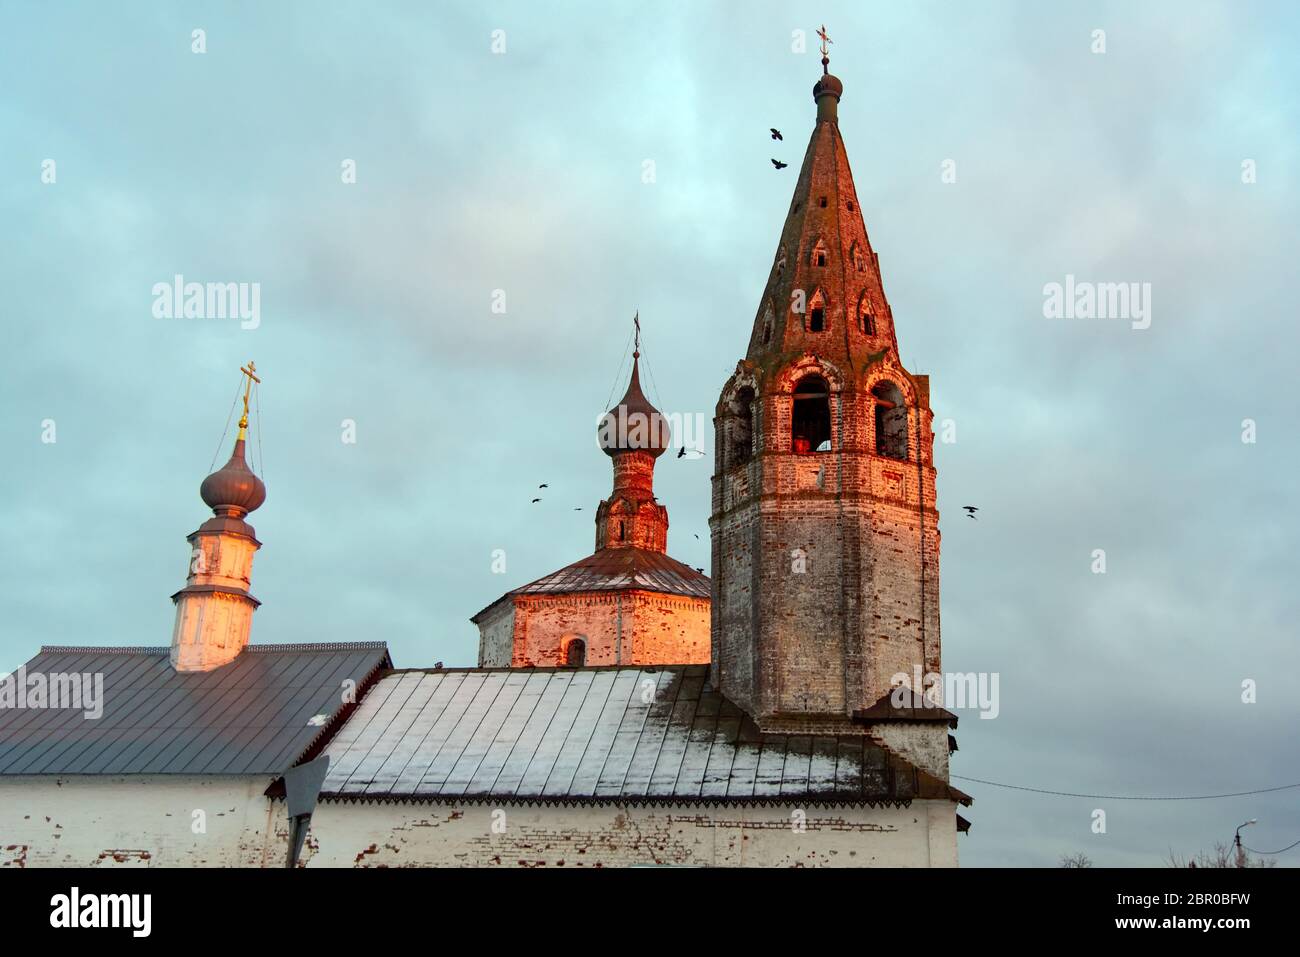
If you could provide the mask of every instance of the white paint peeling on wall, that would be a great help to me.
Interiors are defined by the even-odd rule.
[[[899,807],[836,807],[589,804],[369,803],[329,800],[318,806],[302,857],[312,867],[396,866],[455,867],[785,866],[790,867],[957,866],[955,822],[952,802],[921,800]],[[143,776],[25,776],[0,779],[0,866],[186,866],[281,867],[289,832],[283,803],[265,798],[268,777]]]
[[[326,802],[317,808],[312,830],[315,839],[308,866],[445,866],[566,867],[675,866],[828,867],[957,866],[955,817],[952,802],[924,800],[902,807],[799,807],[787,805],[746,806],[591,804],[501,805],[442,802],[398,804],[388,803]]]
[[[0,866],[197,866],[250,867],[283,865],[288,827],[283,802],[271,802],[263,795],[271,780],[269,776],[132,775],[124,776],[0,776]]]

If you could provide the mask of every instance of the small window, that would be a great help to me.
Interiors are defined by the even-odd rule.
[[[741,463],[746,461],[751,457],[753,436],[753,404],[755,393],[752,387],[746,386],[740,390],[737,396],[735,408],[736,418],[736,428],[733,447],[736,462]]]
[[[805,377],[796,385],[793,396],[791,429],[792,451],[798,454],[807,454],[829,448],[831,435],[830,420],[829,387],[825,379],[818,375],[814,374]]]
[[[619,532],[618,539],[620,542],[625,540],[625,525],[624,521],[620,520],[619,525]]]
[[[826,330],[826,314],[827,306],[825,294],[819,288],[812,296],[808,303],[808,313],[806,327],[809,332],[822,332]]]
[[[825,267],[827,260],[827,246],[822,240],[818,240],[814,246],[810,258],[810,262],[819,267]]]
[[[865,258],[861,247],[855,240],[850,249],[850,259],[856,271],[861,272],[865,272]]]
[[[764,325],[763,340],[762,340],[765,345],[770,343],[772,331],[772,322],[769,318]]]
[[[585,640],[579,638],[573,638],[565,646],[563,652],[564,667],[578,668],[585,666],[586,648]]]
[[[822,208],[826,208],[828,204],[827,203],[827,197],[821,196],[819,200],[819,206]]]
[[[853,201],[847,201],[847,210],[851,212],[855,210],[855,205]]]
[[[866,335],[873,337],[876,333],[876,326],[870,303],[865,292],[859,298],[857,322],[859,330]]]
[[[878,384],[871,389],[875,402],[876,453],[880,455],[901,460],[908,460],[908,412],[899,388],[891,382],[885,381]]]

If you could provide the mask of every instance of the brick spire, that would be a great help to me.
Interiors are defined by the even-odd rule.
[[[850,368],[886,348],[897,354],[895,334],[876,259],[867,234],[836,112],[844,84],[826,71],[815,84],[816,119],[781,235],[767,284],[760,300],[747,353],[748,360],[765,365],[808,351]]]
[[[596,548],[639,548],[665,553],[668,522],[666,507],[658,503],[653,493],[653,476],[655,461],[668,448],[671,436],[667,421],[642,393],[639,378],[639,313],[637,321],[637,348],[634,352],[630,381],[624,397],[602,417],[598,426],[598,442],[613,462],[613,490],[610,497],[599,504],[596,519]]]

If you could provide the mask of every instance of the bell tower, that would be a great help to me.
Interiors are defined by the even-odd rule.
[[[715,472],[712,482],[712,658],[714,683],[767,730],[825,727],[862,730],[851,719],[888,696],[895,674],[938,673],[940,665],[938,565],[939,552],[928,377],[907,372],[899,358],[895,325],[861,210],[838,122],[843,83],[830,73],[823,34],[823,74],[813,88],[816,118],[745,354],[724,386],[715,411]]]

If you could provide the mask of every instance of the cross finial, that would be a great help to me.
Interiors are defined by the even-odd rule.
[[[824,24],[817,29],[817,35],[820,39],[820,51],[822,54],[822,62],[824,73],[828,73],[828,67],[829,61],[828,52],[828,44],[833,43],[826,31]]]
[[[640,329],[639,318],[639,308],[634,315],[635,338],[634,349],[634,358],[639,358]]]
[[[260,379],[255,373],[256,366],[251,359],[246,367],[241,367],[240,371],[247,377],[243,399],[243,414],[239,423],[240,438],[246,438],[246,431],[248,423],[249,403],[249,398],[251,387],[254,382],[260,383]]]

